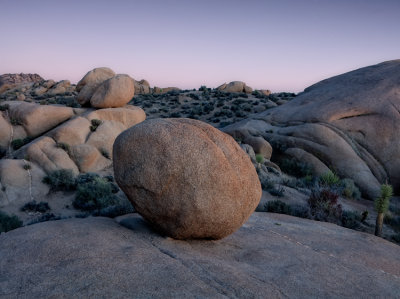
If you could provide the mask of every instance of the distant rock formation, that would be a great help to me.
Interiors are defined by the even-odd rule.
[[[5,84],[15,85],[20,84],[28,83],[32,83],[44,81],[44,80],[40,75],[36,74],[27,74],[22,73],[18,74],[6,74],[0,75],[0,87]]]
[[[225,83],[216,88],[218,89],[218,90],[226,92],[240,93],[244,92],[245,93],[252,93],[253,89],[251,87],[247,86],[245,82],[239,81],[233,81],[227,84]]]
[[[393,185],[396,192],[400,192],[400,117],[400,60],[395,60],[363,68],[324,80],[308,88],[291,101],[281,106],[267,110],[250,118],[226,127],[224,131],[241,138],[248,136],[261,136],[274,147],[274,154],[280,154],[302,160],[305,156],[315,169],[325,169],[330,168],[341,176],[353,179],[365,196],[374,199],[379,192],[379,185],[387,181]]]

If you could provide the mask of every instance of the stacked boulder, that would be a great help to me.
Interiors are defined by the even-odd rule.
[[[251,87],[247,86],[245,82],[239,81],[233,81],[227,84],[225,83],[216,88],[218,89],[217,90],[234,93],[242,93],[242,92],[250,94],[253,90]]]
[[[110,69],[100,68],[89,72],[78,84],[80,100],[82,104],[102,109],[84,108],[75,108],[57,105],[41,105],[24,101],[1,101],[0,122],[0,153],[3,158],[0,162],[0,207],[16,202],[28,201],[46,195],[48,187],[41,183],[44,176],[56,170],[67,169],[72,171],[76,175],[80,173],[104,171],[112,165],[113,145],[114,141],[119,134],[130,127],[145,120],[146,114],[141,108],[125,104],[132,99],[134,92],[134,84],[133,79],[126,75],[116,75]],[[62,81],[50,88],[59,89],[66,88]]]
[[[97,68],[87,73],[78,83],[76,89],[79,93],[77,99],[82,106],[91,106],[95,108],[110,108],[121,107],[128,103],[133,97],[135,93],[135,81],[130,76],[123,74],[116,75],[111,69],[103,67],[101,68]]]

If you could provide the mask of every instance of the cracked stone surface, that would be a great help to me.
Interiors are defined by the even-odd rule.
[[[400,292],[400,247],[374,236],[346,229],[332,224],[312,221],[278,214],[254,213],[241,229],[224,239],[217,241],[180,241],[158,235],[136,214],[125,215],[115,220],[101,217],[81,219],[71,219],[42,223],[22,228],[0,235],[0,298],[40,297],[47,298],[81,297],[192,298],[275,298],[296,297],[300,298],[319,297],[396,298]]]

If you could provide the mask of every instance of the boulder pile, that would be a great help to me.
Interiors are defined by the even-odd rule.
[[[137,211],[158,230],[167,235],[179,239],[188,239],[199,238],[220,239],[230,234],[239,228],[256,208],[261,197],[261,186],[256,171],[248,157],[231,137],[205,123],[196,120],[180,118],[182,119],[154,119],[143,122],[123,132],[114,142],[114,174],[117,182]]]
[[[82,106],[91,106],[97,108],[110,108],[121,107],[128,103],[133,97],[135,93],[135,81],[130,76],[123,74],[116,75],[111,69],[103,67],[101,68],[97,68],[87,73],[78,83],[76,89],[79,93],[77,99]]]

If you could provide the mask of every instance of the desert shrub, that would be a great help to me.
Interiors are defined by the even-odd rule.
[[[261,182],[262,189],[268,191],[273,189],[275,185],[273,181],[267,178],[260,178]]]
[[[274,200],[266,203],[264,206],[266,212],[276,213],[285,214],[291,215],[292,211],[291,207],[287,204],[284,202],[280,200]]]
[[[319,182],[322,186],[331,187],[338,186],[340,183],[340,179],[334,172],[330,171],[329,171],[319,177]]]
[[[262,154],[256,154],[256,159],[257,163],[263,163],[264,162],[264,158]]]
[[[44,202],[42,201],[38,203],[34,200],[25,204],[21,209],[21,211],[37,212],[44,213],[49,210],[50,210],[50,208],[47,202]]]
[[[208,113],[212,112],[214,109],[214,103],[206,103],[203,107],[203,112],[207,114]]]
[[[307,201],[309,206],[311,215],[315,220],[332,222],[337,223],[341,219],[342,213],[342,205],[338,204],[339,192],[333,189],[318,186],[312,189],[311,194]]]
[[[247,103],[242,105],[241,104],[241,109],[242,109],[247,112],[250,112],[252,108],[253,107],[249,104]]]
[[[367,218],[369,214],[370,213],[366,210],[362,212],[361,217],[361,222],[367,221],[366,220]]]
[[[400,244],[400,233],[396,234],[391,236],[392,241],[393,241]]]
[[[362,214],[361,216],[358,212],[352,211],[348,211],[344,210],[342,213],[342,219],[341,217],[342,226],[352,229],[356,229],[360,228],[362,220]]]
[[[170,117],[173,118],[180,118],[181,117],[181,113],[177,112],[174,112],[170,114]]]
[[[400,231],[400,216],[396,216],[391,214],[386,214],[384,217],[384,223],[390,226],[394,229]]]
[[[104,208],[100,210],[96,210],[92,215],[96,216],[100,216],[112,218],[134,212],[134,209],[131,203],[126,199],[119,199],[117,203],[114,205],[109,206]]]
[[[102,124],[102,121],[98,119],[92,119],[91,122],[90,130],[93,132],[95,132],[98,127]]]
[[[5,105],[0,105],[0,111],[5,111],[9,109],[9,105],[7,104],[3,104]]]
[[[302,162],[292,158],[293,159],[282,159],[281,163],[279,165],[282,171],[288,174],[293,176],[298,177],[312,176],[312,167],[308,164],[304,162]]]
[[[67,191],[74,190],[76,187],[76,180],[72,170],[68,169],[59,169],[61,170],[56,170],[52,172],[45,177],[43,179],[43,183],[50,185],[52,191]]]
[[[284,195],[285,190],[282,186],[278,186],[277,188],[275,187],[267,191],[272,195],[278,197],[283,197]]]
[[[31,165],[29,164],[24,164],[23,167],[25,170],[30,170],[31,169]]]
[[[116,197],[113,191],[112,182],[111,184],[108,180],[97,175],[90,174],[89,176],[85,175],[78,177],[78,181],[77,190],[76,196],[73,202],[74,207],[81,210],[87,211],[91,211],[100,210],[116,204]]]
[[[6,149],[2,148],[0,148],[0,159],[3,158],[6,154],[7,153]]]
[[[22,222],[17,216],[13,215],[10,216],[5,213],[1,211],[0,212],[0,232],[7,232],[11,230],[15,229],[22,226],[23,223]]]
[[[60,148],[67,152],[69,155],[70,151],[70,146],[68,144],[60,142],[57,142],[56,145],[57,148]]]
[[[11,142],[11,145],[14,150],[17,150],[26,144],[32,141],[32,139],[28,137],[27,137],[23,139],[16,139]]]
[[[15,126],[22,125],[22,124],[18,119],[14,118],[10,118],[10,121],[11,125]]]
[[[296,217],[309,219],[310,217],[310,212],[309,208],[305,207],[301,205],[292,205],[291,208],[291,215]]]
[[[63,105],[74,108],[78,108],[82,106],[77,102],[77,101],[75,97],[71,96],[59,96],[55,98],[57,99],[51,99],[53,100],[58,104]],[[49,104],[50,102],[52,100],[49,100]]]
[[[349,199],[355,199],[357,200],[361,198],[361,193],[359,189],[355,184],[353,180],[347,178],[342,180],[341,181],[341,187],[343,188],[342,193],[342,195]]]

